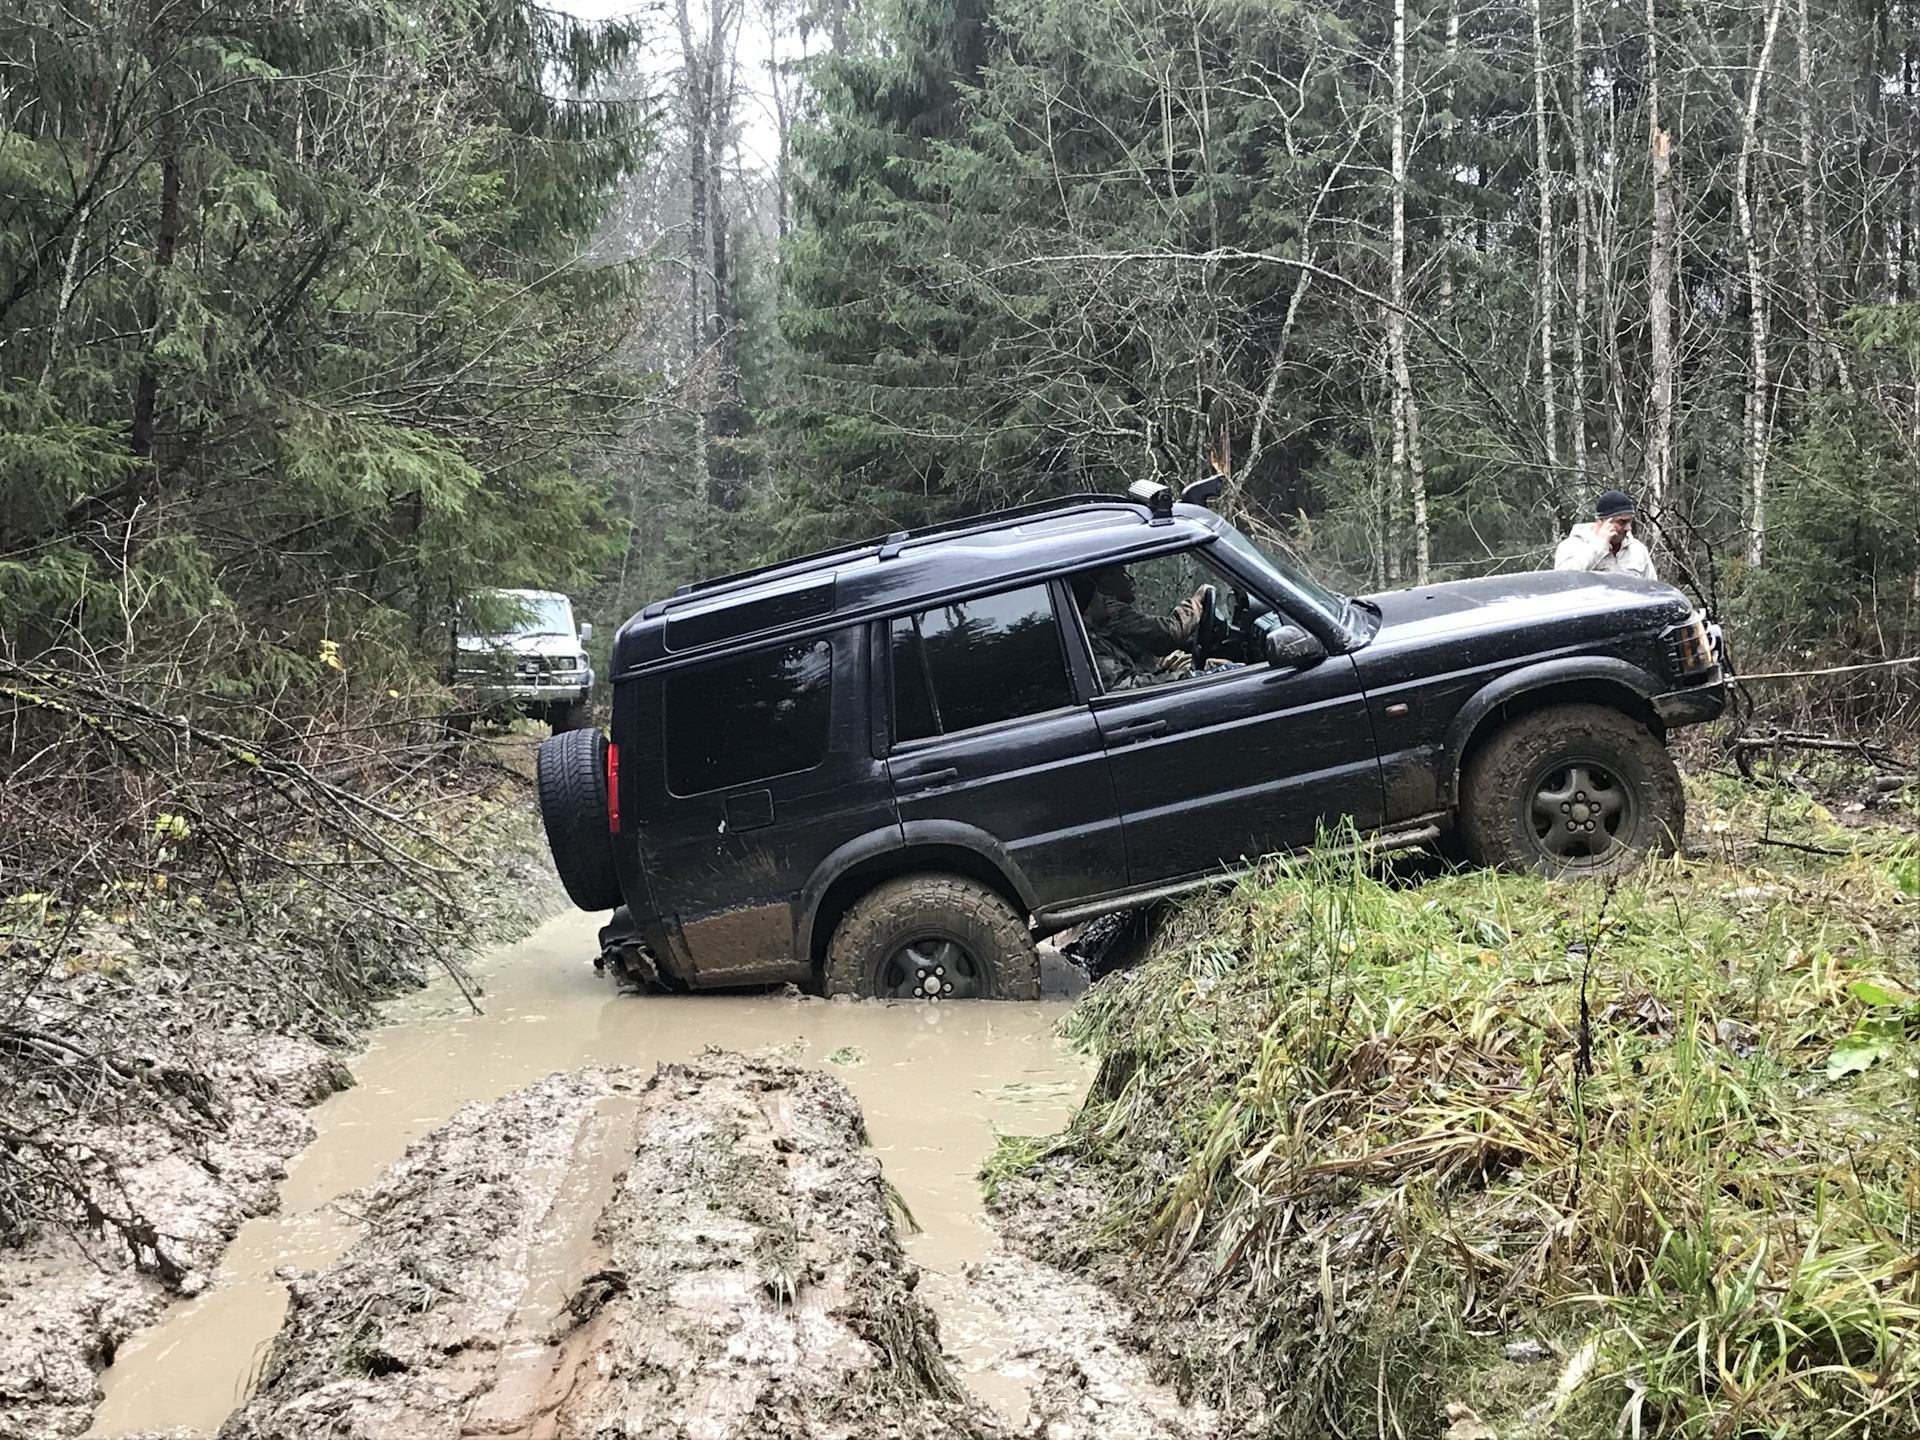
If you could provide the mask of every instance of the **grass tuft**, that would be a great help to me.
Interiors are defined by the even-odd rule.
[[[1161,1349],[1188,1382],[1258,1434],[1438,1435],[1453,1401],[1499,1435],[1906,1436],[1920,1435],[1920,1151],[1913,842],[1893,831],[1844,829],[1803,795],[1717,779],[1695,787],[1706,854],[1656,862],[1620,883],[1557,884],[1475,870],[1415,881],[1332,854],[1264,865],[1227,893],[1184,909],[1140,969],[1094,986],[1065,1027],[1100,1063],[1091,1095],[1061,1137],[1009,1140],[988,1167],[994,1184],[1092,1184],[1106,1203],[1092,1246],[1113,1258],[1163,1327]],[[1527,1338],[1544,1344],[1553,1363],[1514,1364],[1503,1346]]]

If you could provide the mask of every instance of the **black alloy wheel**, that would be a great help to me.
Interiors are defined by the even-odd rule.
[[[1557,759],[1548,762],[1531,784],[1533,828],[1537,843],[1544,852],[1567,862],[1603,861],[1636,830],[1636,803],[1633,788],[1621,782],[1600,760],[1579,757],[1563,763]]]
[[[906,942],[880,960],[872,980],[871,995],[908,999],[956,999],[985,998],[989,992],[987,972],[962,941],[945,934],[933,933]]]

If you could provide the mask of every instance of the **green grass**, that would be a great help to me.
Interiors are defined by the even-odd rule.
[[[1913,1001],[1916,846],[1893,830],[1844,829],[1798,791],[1718,779],[1694,786],[1693,816],[1710,858],[1658,861],[1619,885],[1556,884],[1472,870],[1411,884],[1338,858],[1268,865],[1226,894],[1182,911],[1141,969],[1095,986],[1065,1025],[1102,1064],[1091,1096],[1061,1137],[1010,1140],[989,1166],[989,1182],[1091,1180],[1109,1203],[1095,1246],[1124,1266],[1161,1319],[1186,1315],[1218,1333],[1178,1358],[1190,1380],[1259,1434],[1439,1435],[1448,1401],[1465,1402],[1498,1435],[1920,1436],[1920,1125],[1920,1006]],[[1502,1340],[1541,1339],[1556,1358],[1526,1367],[1506,1361]]]

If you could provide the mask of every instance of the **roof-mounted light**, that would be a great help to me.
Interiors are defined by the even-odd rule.
[[[1174,501],[1174,495],[1170,487],[1157,481],[1143,480],[1135,482],[1128,487],[1126,494],[1128,499],[1147,506],[1156,521],[1171,520]]]

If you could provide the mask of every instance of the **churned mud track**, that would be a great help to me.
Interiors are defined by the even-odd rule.
[[[256,1393],[225,1425],[224,1440],[303,1440],[307,1437],[645,1437],[649,1440],[908,1437],[1181,1440],[1211,1433],[1210,1417],[1183,1409],[1120,1340],[1129,1319],[1116,1303],[1059,1272],[1001,1252],[968,1271],[976,1294],[1006,1318],[1006,1369],[1027,1376],[1033,1395],[1023,1423],[993,1412],[957,1382],[915,1267],[896,1239],[898,1213],[854,1100],[837,1080],[778,1059],[713,1052],[689,1064],[560,1072],[488,1105],[471,1105],[412,1149],[356,1202],[367,1232],[334,1266],[295,1278],[291,1307]]]
[[[334,1266],[300,1281],[259,1391],[222,1431],[227,1437],[539,1435],[672,1436],[974,1436],[987,1426],[947,1371],[931,1314],[913,1291],[918,1275],[896,1243],[878,1162],[864,1151],[860,1112],[837,1081],[786,1064],[719,1055],[652,1075],[602,1068],[556,1075],[489,1106],[471,1106],[409,1153],[363,1201],[368,1234]]]
[[[127,1218],[145,1243],[137,1256],[121,1236],[48,1227],[19,1247],[0,1252],[0,1436],[29,1440],[55,1440],[84,1432],[99,1396],[97,1375],[131,1334],[157,1319],[174,1299],[203,1292],[223,1250],[244,1219],[271,1211],[286,1160],[312,1137],[308,1107],[351,1079],[326,1049],[307,1039],[240,1032],[193,1038],[182,1021],[180,1053],[191,1054],[191,1071],[168,1048],[120,1050],[138,1065],[171,1065],[197,1082],[178,1107],[180,1113],[123,1120],[110,1114],[86,1132],[69,1137],[101,1181],[101,1206]],[[83,974],[65,983],[80,992],[101,983]]]

